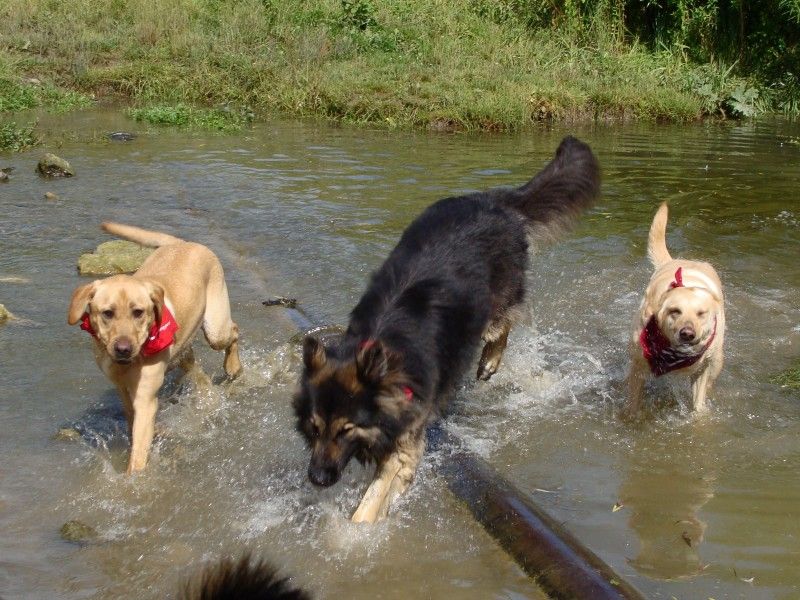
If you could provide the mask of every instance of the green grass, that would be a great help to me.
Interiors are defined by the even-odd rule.
[[[40,140],[34,135],[34,126],[18,126],[15,122],[0,124],[0,151],[9,151],[18,152],[29,148],[38,144]]]
[[[16,82],[13,78],[0,76],[0,113],[7,112],[16,112],[34,108],[43,107],[54,112],[65,112],[73,109],[86,107],[91,104],[91,99],[84,94],[74,91],[60,89],[52,85],[44,84],[22,83]]]
[[[143,108],[131,108],[125,112],[136,121],[145,122],[156,125],[166,125],[214,130],[224,132],[239,131],[251,120],[251,115],[247,110],[217,109],[199,109],[180,103],[173,105],[160,105]]]
[[[213,110],[201,116],[192,106],[248,106],[260,113],[277,112],[298,117],[315,117],[394,128],[517,130],[542,121],[638,120],[686,122],[708,115],[730,116],[760,107],[749,91],[753,86],[723,66],[698,67],[688,61],[679,47],[653,52],[636,43],[626,42],[598,27],[577,33],[568,26],[535,30],[514,18],[488,18],[477,0],[322,0],[312,3],[301,0],[77,0],[65,4],[46,0],[7,0],[0,12],[0,76],[11,82],[34,77],[99,98],[120,97],[153,109],[133,109],[131,115],[148,121],[228,129],[227,117]],[[42,92],[21,84],[11,84],[14,92],[0,96],[20,106],[42,101]]]
[[[772,377],[771,381],[779,385],[793,389],[800,389],[800,365],[795,365],[797,366],[788,369]]]

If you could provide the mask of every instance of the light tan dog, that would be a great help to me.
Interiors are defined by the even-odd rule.
[[[631,364],[628,380],[628,403],[625,411],[628,417],[634,417],[640,412],[645,384],[649,374],[657,377],[672,371],[688,376],[691,380],[693,409],[699,413],[707,411],[706,398],[723,366],[723,347],[725,328],[724,301],[720,279],[712,266],[705,262],[671,258],[666,246],[665,237],[668,209],[666,203],[660,206],[653,219],[648,238],[648,255],[655,268],[648,285],[635,322],[630,344]]]
[[[190,343],[200,326],[210,346],[216,350],[225,350],[224,370],[231,380],[239,375],[242,369],[238,353],[238,328],[231,318],[228,294],[222,267],[216,256],[207,247],[165,234],[116,223],[103,223],[102,228],[107,232],[143,245],[157,248],[134,275],[117,275],[78,287],[73,293],[66,322],[71,325],[82,322],[81,327],[93,336],[95,357],[98,365],[117,387],[128,423],[131,451],[127,469],[128,475],[145,467],[153,437],[158,404],[157,393],[168,369],[179,365],[188,373],[195,363]]]

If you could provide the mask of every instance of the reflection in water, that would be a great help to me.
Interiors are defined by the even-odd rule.
[[[682,443],[657,439],[634,443],[619,493],[621,503],[630,513],[629,525],[639,539],[640,547],[636,556],[628,561],[641,573],[657,579],[675,579],[692,577],[702,572],[706,566],[701,557],[701,547],[705,539],[707,524],[700,515],[702,509],[714,495],[714,475],[711,460],[705,447],[699,447],[691,432],[671,430],[661,426],[659,431],[649,433],[656,438],[671,436],[683,437]]]

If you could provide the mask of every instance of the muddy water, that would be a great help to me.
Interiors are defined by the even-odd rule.
[[[90,112],[42,120],[41,126],[62,137],[58,150],[79,173],[72,180],[44,182],[32,173],[38,152],[0,156],[0,167],[15,166],[11,184],[0,184],[0,279],[0,295],[0,301],[22,319],[0,327],[0,594],[5,598],[164,598],[202,562],[247,549],[274,562],[320,598],[539,598],[540,592],[449,493],[435,472],[447,449],[427,455],[414,486],[389,519],[374,527],[353,526],[347,520],[369,478],[369,470],[353,467],[332,490],[315,491],[305,479],[306,453],[293,425],[288,404],[299,358],[279,309],[260,306],[268,295],[292,295],[320,322],[343,323],[365,284],[411,218],[429,203],[445,195],[524,181],[545,162],[566,130],[556,129],[516,136],[459,136],[391,133],[276,122],[233,137],[141,129],[132,143],[103,142],[103,133],[133,126],[115,113]],[[800,127],[783,122],[685,127],[625,127],[570,130],[592,143],[604,168],[604,197],[574,234],[533,259],[529,321],[513,332],[503,369],[489,384],[465,381],[445,425],[466,445],[514,481],[650,598],[792,598],[800,596],[800,408],[799,396],[768,381],[800,355],[800,198]],[[148,471],[130,480],[123,475],[128,439],[114,391],[92,362],[87,335],[64,324],[69,294],[81,281],[74,268],[78,254],[107,239],[96,226],[104,218],[161,228],[212,246],[226,267],[235,317],[243,333],[244,378],[230,385],[171,379],[162,392],[158,439]],[[675,255],[703,257],[717,265],[726,287],[729,328],[725,366],[706,418],[695,419],[684,409],[689,390],[682,382],[660,381],[649,390],[656,416],[639,427],[624,426],[615,416],[622,400],[626,332],[649,274],[643,251],[649,220],[659,201],[670,200],[669,244]],[[98,537],[82,546],[60,540],[59,527],[74,518],[94,527]],[[197,342],[200,360],[211,377],[221,376],[221,358]],[[78,441],[52,439],[65,425],[81,432]],[[60,199],[44,201],[46,190]]]

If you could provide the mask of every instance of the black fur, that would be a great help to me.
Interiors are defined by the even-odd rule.
[[[264,561],[253,561],[248,554],[235,562],[228,558],[224,558],[218,563],[208,567],[203,571],[197,583],[188,583],[179,596],[179,600],[311,600],[310,596],[301,590],[293,589],[286,580],[278,577],[275,570]]]
[[[305,369],[294,402],[299,428],[314,450],[309,474],[315,483],[331,485],[352,456],[381,462],[394,448],[398,436],[419,419],[442,410],[456,384],[462,378],[488,325],[502,319],[525,298],[525,274],[528,264],[528,234],[549,238],[569,227],[593,201],[599,192],[599,168],[589,146],[570,136],[562,141],[553,160],[531,181],[519,188],[494,190],[441,200],[424,211],[407,229],[381,268],[373,275],[365,293],[352,312],[348,329],[339,341],[328,349],[312,338],[305,340]],[[342,416],[361,428],[381,431],[371,444],[338,442],[310,422],[313,414],[328,425]],[[342,370],[354,361],[360,386],[355,393],[333,375],[321,381],[312,377],[321,363]],[[380,396],[393,393],[400,398],[399,385],[413,389],[413,401],[392,412],[380,409]],[[324,456],[323,449],[333,443],[344,446],[334,461]],[[362,344],[369,339],[371,346],[365,351]]]

